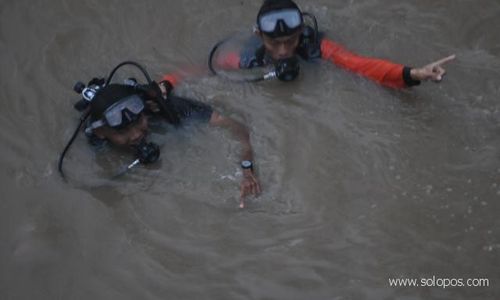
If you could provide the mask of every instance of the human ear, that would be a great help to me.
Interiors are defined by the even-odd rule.
[[[94,129],[93,132],[94,135],[101,139],[105,139],[106,137],[104,131],[104,129],[102,128],[96,128],[98,129]]]

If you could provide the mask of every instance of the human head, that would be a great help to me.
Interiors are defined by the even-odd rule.
[[[266,51],[274,60],[290,58],[294,55],[300,41],[300,36],[303,30],[303,20],[301,11],[295,3],[291,0],[265,0],[260,9],[257,16],[257,26],[258,32],[262,39]]]
[[[90,105],[90,128],[95,136],[101,139],[105,139],[118,146],[136,146],[143,140],[147,133],[148,129],[147,117],[143,114],[144,108],[144,101],[134,88],[131,86],[115,84],[111,84],[98,91]]]

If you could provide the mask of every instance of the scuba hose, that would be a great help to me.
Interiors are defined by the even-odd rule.
[[[282,81],[293,81],[298,75],[300,70],[300,66],[297,55],[289,58],[276,60],[273,65],[272,69],[267,71],[263,74],[253,78],[239,78],[237,79],[220,72],[218,72],[214,66],[214,58],[216,53],[220,46],[229,41],[233,37],[229,37],[218,42],[213,46],[209,54],[208,63],[208,67],[212,74],[221,76],[232,81],[241,82],[257,82],[267,80],[276,79],[276,78]],[[313,14],[305,12],[301,14],[311,20],[310,21],[310,25],[303,25],[304,27],[299,48],[296,53],[304,59],[309,59],[321,57],[320,44],[320,38],[317,20]],[[263,45],[256,52],[257,57],[264,56],[265,50]]]
[[[224,77],[232,81],[241,82],[257,82],[261,81],[266,80],[266,79],[265,75],[254,78],[248,79],[238,79],[230,78],[227,76],[223,76],[223,74],[219,72],[216,71],[213,65],[213,62],[214,56],[219,47],[228,41],[231,38],[226,38],[216,43],[211,50],[209,54],[208,65],[210,71],[211,71],[213,75],[216,75]]]
[[[140,85],[134,85],[137,89],[148,94],[154,92],[156,99],[166,118],[175,124],[178,119],[171,111],[161,96],[161,91],[157,84],[153,81],[146,70],[138,63],[131,61],[124,61],[116,66],[110,73],[105,83],[102,83],[95,78],[89,82],[87,89],[83,83],[79,82],[75,85],[74,90],[79,93],[82,93],[84,99],[80,100],[74,108],[80,111],[87,111],[81,116],[80,121],[73,134],[59,157],[58,166],[58,170],[62,178],[66,181],[66,177],[63,170],[63,165],[64,159],[71,146],[75,140],[79,132],[91,113],[89,106],[96,91],[109,85],[117,70],[126,65],[132,65],[138,68],[142,73],[148,83],[146,86]],[[141,143],[138,148],[138,160],[143,163],[147,163],[152,162],[153,158],[157,159],[159,155],[159,149],[157,145],[153,145],[153,143]],[[149,156],[145,157],[143,154],[141,159],[140,151],[141,149],[147,152]],[[138,164],[137,163],[132,163],[127,170]],[[90,98],[88,91],[92,91]],[[99,82],[98,85],[94,83]]]
[[[142,72],[146,79],[149,85],[150,84],[153,82],[147,71],[139,64],[133,61],[125,61],[119,64],[111,71],[105,84],[107,87],[111,81],[116,71],[120,68],[125,65],[132,65],[136,67]]]
[[[90,109],[89,111],[85,113],[85,115],[80,118],[80,122],[77,127],[69,141],[62,152],[59,159],[58,166],[58,170],[64,180],[66,180],[66,178],[62,166],[63,168],[63,161],[66,154],[72,144],[76,138],[82,126],[89,116],[90,114]]]
[[[318,25],[316,17],[312,14],[307,12],[304,12],[303,15],[310,18],[313,22],[314,41],[316,46],[319,45],[319,32]]]
[[[225,43],[229,38],[227,38],[216,43],[211,50],[209,54],[208,65],[209,69],[212,73],[214,75],[218,75],[218,74],[214,68],[213,65],[213,58],[215,54],[215,53],[220,46],[221,45]]]
[[[146,79],[148,84],[144,85],[136,84],[135,88],[156,99],[158,104],[160,107],[165,118],[171,123],[175,125],[178,125],[180,121],[176,115],[172,113],[172,110],[166,102],[162,97],[162,93],[159,87],[150,77],[148,73],[143,66],[135,62],[131,61],[125,61],[116,66],[111,72],[106,83],[108,85],[117,70],[121,67],[125,65],[132,65],[138,67],[144,75]]]
[[[310,25],[305,25],[302,37],[302,55],[307,58],[317,58],[321,57],[321,51],[320,38],[317,20],[315,16],[312,14],[305,12],[302,16],[308,17],[312,22],[312,29]]]
[[[227,39],[220,41],[214,46],[210,52],[208,62],[208,66],[212,74],[221,76],[232,81],[239,82],[258,82],[267,80],[278,79],[282,81],[291,81],[295,79],[299,74],[300,66],[298,58],[295,56],[289,58],[277,60],[273,65],[273,68],[265,73],[254,78],[242,79],[231,78],[230,76],[227,76],[222,73],[216,71],[213,65],[213,59],[216,52],[218,48],[229,39]]]

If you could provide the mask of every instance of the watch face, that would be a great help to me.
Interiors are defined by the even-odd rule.
[[[252,162],[247,160],[244,161],[243,160],[241,164],[242,168],[248,169],[246,168],[251,168],[252,166]]]

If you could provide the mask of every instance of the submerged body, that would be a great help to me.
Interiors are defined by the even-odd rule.
[[[297,56],[306,61],[317,59],[327,60],[340,67],[370,79],[384,86],[397,89],[419,85],[421,81],[432,80],[436,82],[441,81],[446,71],[442,68],[443,64],[454,59],[454,54],[420,68],[414,68],[386,60],[358,55],[348,50],[343,46],[328,38],[318,31],[314,16],[301,12],[297,5],[291,0],[265,0],[258,14],[255,35],[246,42],[243,50],[239,53],[230,53],[217,59],[217,65],[225,69],[247,69],[274,64],[280,61],[292,59]],[[304,16],[312,16],[315,26],[309,26],[304,23]]]

